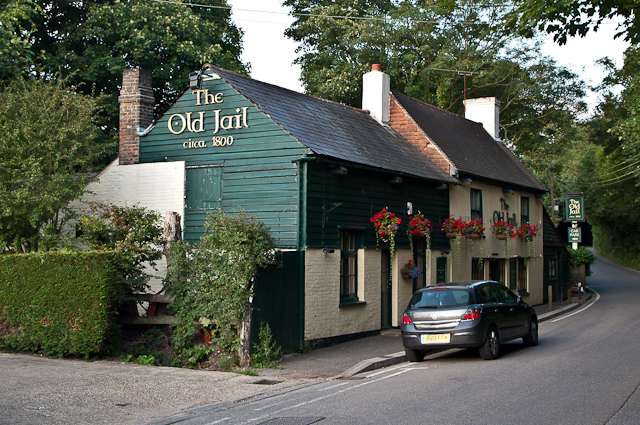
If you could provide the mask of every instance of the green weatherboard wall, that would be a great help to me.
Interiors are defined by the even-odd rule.
[[[298,166],[293,162],[304,154],[306,148],[242,95],[222,79],[205,79],[198,106],[198,94],[189,90],[162,116],[148,135],[141,137],[140,148],[140,163],[172,161],[185,161],[186,167],[185,198],[185,240],[198,240],[204,233],[203,225],[206,214],[221,205],[225,211],[233,211],[241,208],[269,226],[279,247],[296,247],[297,240],[298,200]],[[169,130],[168,123],[171,119],[173,133]],[[189,112],[192,125],[188,128]],[[216,122],[219,128],[215,134]],[[232,127],[225,130],[221,126]]]

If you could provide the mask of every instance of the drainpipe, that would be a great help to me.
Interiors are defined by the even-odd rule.
[[[315,161],[317,157],[302,157],[292,161],[298,165],[298,181],[299,185],[297,201],[298,216],[297,225],[298,228],[297,233],[298,234],[296,247],[298,252],[299,270],[299,304],[300,308],[299,321],[299,346],[302,347],[304,340],[305,304],[305,257],[302,247],[306,245],[306,225],[307,203],[307,166],[308,162]]]

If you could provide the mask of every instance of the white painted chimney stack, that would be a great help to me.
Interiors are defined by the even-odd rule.
[[[487,98],[468,99],[464,101],[465,111],[465,118],[475,122],[481,123],[487,132],[496,140],[500,140],[499,135],[499,115],[500,101],[494,97],[485,97]]]
[[[377,120],[380,124],[387,125],[389,121],[390,82],[390,77],[382,71],[380,64],[372,64],[372,70],[363,76],[363,88],[362,109],[369,110],[371,116]]]

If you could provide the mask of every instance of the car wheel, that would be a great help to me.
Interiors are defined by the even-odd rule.
[[[493,326],[489,328],[486,339],[483,345],[480,347],[479,352],[482,358],[486,360],[493,360],[498,358],[499,354],[499,340],[498,333],[495,327]]]
[[[536,318],[531,318],[529,324],[529,330],[527,336],[523,337],[523,342],[525,346],[533,346],[537,345],[538,341],[538,323]]]
[[[407,357],[407,360],[411,362],[420,362],[424,359],[425,353],[424,351],[410,349],[405,347],[404,349]]]

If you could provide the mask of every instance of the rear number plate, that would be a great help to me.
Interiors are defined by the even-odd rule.
[[[449,343],[450,341],[450,334],[446,333],[448,334],[426,334],[420,335],[421,342],[422,344],[443,343]]]

